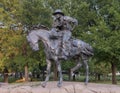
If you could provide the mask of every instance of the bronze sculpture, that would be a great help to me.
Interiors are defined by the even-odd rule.
[[[63,86],[62,85],[63,78],[62,77],[61,60],[66,60],[71,59],[73,58],[77,60],[77,65],[73,68],[71,70],[71,74],[72,76],[73,72],[82,66],[82,64],[84,64],[86,69],[86,77],[85,84],[87,84],[88,83],[89,71],[88,61],[91,56],[93,56],[93,50],[91,46],[83,41],[78,39],[71,38],[71,35],[69,37],[66,33],[65,38],[67,38],[69,39],[66,39],[68,44],[66,44],[68,45],[62,44],[66,41],[62,41],[64,33],[62,30],[64,30],[64,25],[57,23],[61,26],[57,27],[57,26],[51,30],[50,31],[43,29],[36,29],[31,30],[27,36],[27,39],[31,46],[33,50],[38,51],[39,49],[38,41],[41,40],[43,42],[45,49],[43,50],[45,50],[47,66],[47,75],[45,81],[41,84],[44,88],[45,87],[48,80],[49,80],[50,74],[51,62],[55,61],[59,74],[59,81],[57,85],[59,87]],[[66,30],[72,30],[70,29],[65,29],[66,32],[71,34],[71,32]],[[59,9],[59,13],[63,16],[64,15]],[[75,20],[76,25],[77,24],[77,20]],[[58,28],[57,30],[55,29]],[[63,46],[65,45],[65,47]],[[58,14],[58,11],[57,12]]]

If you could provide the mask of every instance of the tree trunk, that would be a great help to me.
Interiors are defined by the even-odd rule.
[[[8,83],[8,73],[4,73],[4,83]]]
[[[16,70],[15,74],[15,78],[18,78],[18,72]]]
[[[44,82],[45,78],[45,70],[43,68],[42,73],[42,79]]]
[[[26,64],[25,67],[25,80],[27,83],[28,79],[28,64]]]
[[[100,78],[101,74],[98,74],[98,81],[102,80]]]
[[[117,84],[116,75],[116,65],[113,63],[111,63],[112,75],[112,84]]]
[[[24,78],[23,77],[22,72],[20,72],[20,79]]]
[[[97,73],[95,73],[95,83],[97,80]]]
[[[68,75],[70,81],[71,79],[71,69],[68,69]]]
[[[5,67],[3,72],[4,74],[4,83],[8,83],[8,71],[7,67]]]
[[[58,77],[57,72],[56,64],[53,64],[54,70],[54,79],[56,82],[57,79],[57,75]]]

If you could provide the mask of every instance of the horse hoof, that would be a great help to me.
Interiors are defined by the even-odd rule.
[[[86,87],[88,84],[88,82],[85,82]]]
[[[44,89],[46,87],[46,83],[41,83],[41,85]]]
[[[59,88],[62,87],[62,84],[58,83],[57,85]]]

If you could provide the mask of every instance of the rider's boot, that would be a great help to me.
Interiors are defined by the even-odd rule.
[[[58,57],[61,59],[67,60],[68,59],[66,55],[62,55]]]
[[[69,53],[67,50],[63,49],[62,50],[62,56],[64,59],[68,59]]]
[[[61,59],[67,60],[68,59],[68,55],[66,51],[65,53],[65,50],[62,49],[59,57]]]
[[[63,57],[63,55],[58,58],[62,59],[67,60],[67,56],[64,55]]]

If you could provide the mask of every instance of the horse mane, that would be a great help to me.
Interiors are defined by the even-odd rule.
[[[38,24],[36,25],[32,25],[30,28],[30,30],[39,30],[40,29],[49,30],[49,28],[44,25]]]

